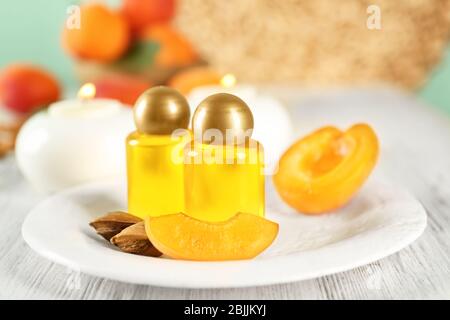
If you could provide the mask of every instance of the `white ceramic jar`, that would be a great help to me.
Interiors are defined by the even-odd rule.
[[[128,133],[133,130],[132,110],[116,101],[107,99],[92,99],[88,101],[73,100],[61,101],[50,106],[48,111],[41,111],[30,118],[22,127],[16,140],[16,156],[19,167],[26,179],[41,192],[48,193],[54,192],[64,188],[94,180],[115,177],[125,176],[125,139]]]

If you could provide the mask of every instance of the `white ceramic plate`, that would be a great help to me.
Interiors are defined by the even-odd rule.
[[[171,287],[204,288],[255,286],[289,282],[313,278],[354,268],[387,256],[403,248],[420,236],[426,225],[426,215],[422,205],[406,192],[381,179],[369,181],[349,205],[338,212],[319,216],[306,216],[295,213],[281,203],[269,183],[267,190],[267,218],[280,223],[279,236],[269,249],[254,260],[221,262],[197,262],[145,257],[122,253],[100,237],[87,225],[90,221],[108,211],[125,208],[125,184],[107,182],[97,183],[77,187],[52,196],[37,206],[26,218],[22,230],[25,241],[36,251],[48,259],[89,274],[126,282]]]

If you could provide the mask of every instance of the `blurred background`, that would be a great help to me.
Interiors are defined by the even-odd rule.
[[[293,7],[297,6],[299,11],[312,15],[301,30],[293,31],[305,39],[304,33],[315,33],[314,38],[333,39],[350,42],[358,40],[360,31],[357,27],[352,28],[352,23],[359,24],[361,28],[366,28],[365,21],[368,16],[365,9],[371,4],[380,4],[382,18],[382,31],[365,30],[366,33],[385,33],[384,41],[377,43],[378,47],[365,42],[354,43],[354,50],[361,50],[361,57],[369,50],[374,55],[383,51],[383,47],[391,45],[395,50],[395,42],[400,43],[408,55],[415,55],[419,58],[411,63],[421,64],[428,58],[420,55],[427,55],[422,50],[438,51],[443,60],[432,58],[432,62],[415,82],[412,86],[418,95],[435,106],[450,112],[450,91],[447,87],[450,77],[450,51],[441,48],[440,40],[448,38],[448,21],[442,21],[442,14],[449,14],[442,9],[447,1],[419,1],[415,0],[395,1],[339,1],[339,6],[332,1],[282,1]],[[68,16],[67,12],[68,5],[84,3],[83,1],[53,0],[16,0],[2,2],[0,13],[1,28],[0,33],[1,44],[0,67],[3,68],[14,62],[30,62],[44,67],[56,75],[64,86],[78,87],[79,81],[74,72],[74,58],[62,49],[61,42],[62,28]],[[205,36],[220,40],[224,39],[229,35],[220,33],[224,22],[232,25],[234,21],[228,21],[226,15],[234,16],[238,21],[256,19],[261,21],[269,30],[272,25],[272,33],[284,33],[283,25],[277,25],[275,17],[270,17],[270,12],[275,13],[272,8],[267,9],[259,8],[260,12],[252,8],[265,1],[226,1],[231,5],[220,4],[225,1],[201,1],[179,0],[184,15],[181,25],[188,20],[205,19],[190,30],[184,30],[184,35],[191,35],[211,23],[215,24],[217,35],[212,31],[208,34],[199,35],[194,41],[203,41]],[[261,45],[274,51],[273,47],[281,52],[296,50],[306,55],[301,47],[290,46],[274,38],[272,42],[266,42]],[[390,16],[394,16],[395,9],[404,23],[396,21],[404,27],[403,32],[393,27],[390,35]],[[402,40],[403,33],[409,33],[419,47],[412,45],[408,48]],[[118,8],[123,5],[121,0],[101,1],[112,8]],[[335,25],[352,30],[347,37],[337,37],[331,33],[345,34]],[[223,10],[208,15],[208,9],[214,9],[214,5],[206,5],[201,2],[217,2],[216,7]],[[405,65],[402,60],[409,60],[398,52],[394,55],[400,65]],[[247,21],[236,26],[245,28],[258,23]],[[220,60],[218,66],[222,68],[228,58],[218,59],[214,56],[212,60]],[[403,70],[404,75],[397,75],[398,79],[410,76],[412,71]],[[220,52],[230,56],[228,44],[224,49],[216,48]],[[352,54],[334,50],[342,56],[335,58],[345,60],[343,56]],[[259,49],[255,46],[242,53],[251,56],[252,50]],[[355,76],[360,76],[366,84],[367,76],[355,72]],[[442,34],[434,34],[429,30],[443,29]],[[288,68],[299,68],[299,73],[310,72],[294,65]],[[290,11],[281,7],[281,17]],[[232,36],[238,38],[245,35],[237,34],[231,30]],[[186,13],[186,6],[191,6],[192,13]],[[317,48],[311,48],[308,54],[313,55]],[[303,7],[309,2],[315,9]],[[210,47],[198,49],[210,53]],[[335,81],[336,75],[332,73],[330,82]],[[222,16],[223,21],[217,20],[215,16]],[[258,29],[254,36],[265,31]],[[237,41],[238,51],[243,49]],[[319,75],[311,75],[312,78],[319,79]],[[350,3],[360,3],[356,8]],[[219,6],[224,6],[230,11],[225,11]],[[269,13],[267,17],[262,16],[264,12]],[[403,13],[420,12],[409,15]],[[309,21],[315,21],[316,27]],[[305,44],[312,45],[306,39]],[[424,40],[430,44],[425,46]],[[236,66],[230,62],[231,68]],[[239,56],[232,59],[240,60]],[[386,80],[392,80],[389,75]],[[411,69],[416,66],[408,65]],[[352,16],[353,11],[358,12]],[[355,77],[354,82],[359,82]],[[235,9],[229,9],[234,5]]]
[[[93,82],[97,88],[97,96],[116,99],[131,106],[139,94],[149,86],[161,84],[171,85],[187,95],[196,87],[208,85],[220,85],[224,75],[232,73],[240,82],[265,85],[286,84],[303,89],[316,88],[390,86],[409,91],[431,106],[450,114],[450,91],[447,87],[450,80],[450,52],[447,48],[450,26],[450,0],[343,0],[338,2],[329,0],[287,0],[280,2],[265,0],[210,0],[106,0],[102,1],[48,0],[16,0],[2,2],[0,13],[0,48],[0,126],[16,132],[23,120],[38,109],[64,97],[74,97],[83,83]],[[2,142],[3,150],[11,150],[13,144]]]

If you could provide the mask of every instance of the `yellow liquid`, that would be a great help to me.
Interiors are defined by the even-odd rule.
[[[150,216],[158,216],[166,214],[184,212],[183,154],[183,148],[190,136],[174,138],[169,135],[147,135],[134,132],[128,136],[126,141],[127,161],[128,193],[128,209],[131,214],[141,217]]]
[[[261,145],[253,139],[250,147],[232,146],[216,146],[197,143],[193,141],[185,147],[184,155],[185,159],[184,175],[185,179],[185,209],[187,214],[197,219],[214,222],[223,221],[233,217],[238,211],[264,217],[264,197],[263,150]]]

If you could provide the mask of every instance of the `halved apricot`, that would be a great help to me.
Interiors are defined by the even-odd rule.
[[[229,220],[218,223],[214,223],[197,220],[181,213],[154,217],[146,217],[145,222],[145,229],[150,242],[160,251],[171,258],[189,260],[206,261],[237,260],[254,258],[268,247],[274,240],[278,233],[278,224],[268,220],[251,214],[239,213]]]
[[[310,134],[296,142],[282,156],[279,163],[279,169],[273,178],[276,189],[283,200],[289,205],[302,213],[311,214],[317,214],[327,212],[338,208],[346,204],[360,188],[370,174],[377,161],[379,150],[378,138],[372,128],[366,124],[356,124],[344,132],[332,126],[324,127]]]

